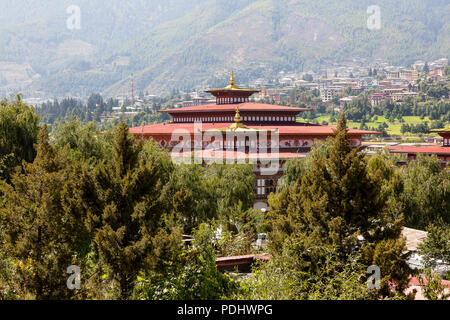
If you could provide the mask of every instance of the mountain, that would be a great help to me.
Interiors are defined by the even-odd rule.
[[[69,30],[66,25],[69,15],[66,10],[74,1],[56,0],[39,1],[35,0],[0,0],[3,9],[0,13],[0,87],[32,93],[41,92],[58,96],[69,94],[83,96],[99,90],[108,95],[117,95],[128,91],[130,73],[135,73],[136,88],[154,93],[179,88],[202,88],[221,83],[232,68],[243,83],[252,78],[272,75],[281,70],[298,71],[321,68],[331,63],[355,58],[382,59],[394,64],[407,64],[419,59],[424,60],[450,56],[450,5],[447,0],[377,0],[380,10],[381,26],[380,30],[369,30],[367,23],[369,16],[367,8],[373,4],[373,0],[188,0],[130,0],[126,1],[84,0],[75,1],[80,9],[81,30]]]

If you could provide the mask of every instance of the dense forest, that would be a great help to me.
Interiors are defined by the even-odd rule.
[[[33,109],[25,105],[19,97],[14,101],[0,101],[0,299],[255,299],[409,299],[413,294],[404,294],[411,274],[416,273],[406,265],[405,241],[400,234],[403,226],[429,230],[430,235],[421,248],[427,268],[440,259],[449,262],[450,190],[449,170],[440,170],[440,161],[434,157],[423,157],[400,168],[395,166],[397,159],[383,153],[368,157],[349,146],[344,113],[340,116],[336,137],[316,146],[306,159],[287,162],[280,188],[268,198],[272,210],[265,212],[252,210],[254,177],[252,165],[215,165],[206,167],[173,163],[169,153],[151,141],[135,140],[124,121],[100,133],[92,123],[69,120],[58,123],[50,132]],[[216,266],[215,257],[267,252],[271,259],[254,267],[252,274],[243,278],[233,273],[220,273]],[[383,272],[379,289],[368,289],[366,270],[369,265],[378,265]],[[67,289],[67,268],[74,265],[82,270],[81,286],[72,290]],[[439,276],[426,271],[430,281],[425,294],[430,299],[445,298],[439,285],[435,285]],[[267,246],[254,246],[257,234],[267,232],[269,240]],[[186,247],[182,241],[182,235],[194,235],[193,243]]]
[[[129,127],[163,122],[169,120],[169,116],[158,112],[159,111],[166,108],[173,103],[175,98],[181,99],[179,94],[172,94],[163,98],[155,98],[154,100],[145,102],[143,106],[138,113],[130,117],[126,117],[122,114],[127,112],[131,106],[131,102],[127,99],[119,109],[119,101],[113,98],[105,99],[100,94],[96,93],[90,95],[86,103],[79,99],[73,98],[65,98],[60,101],[56,99],[44,103],[37,107],[36,111],[40,116],[42,121],[48,124],[50,130],[61,121],[72,120],[76,120],[85,123],[93,122],[98,129],[105,129],[118,124],[121,121],[125,121]],[[114,111],[121,116],[103,121],[102,116],[110,116]]]

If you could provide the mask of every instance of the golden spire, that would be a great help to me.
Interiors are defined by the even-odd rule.
[[[231,75],[230,82],[229,82],[231,86],[234,86],[235,84],[234,73],[232,70]]]
[[[232,130],[243,129],[249,130],[249,128],[248,128],[241,122],[241,118],[239,109],[237,106],[236,110],[236,114],[235,116],[234,123],[229,127],[225,129],[229,130],[228,129]]]
[[[236,111],[234,122],[236,123],[240,123],[241,121],[240,112],[238,107],[237,106]]]

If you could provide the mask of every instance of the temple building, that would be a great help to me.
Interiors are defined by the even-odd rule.
[[[446,167],[450,162],[450,129],[442,129],[438,130],[431,130],[430,133],[437,133],[443,138],[443,142],[442,146],[437,145],[431,146],[393,146],[389,147],[389,152],[395,154],[405,154],[407,158],[407,161],[411,161],[416,160],[418,154],[429,155],[436,155],[441,161],[442,167]]]
[[[255,195],[255,209],[267,208],[267,196],[272,192],[276,192],[278,181],[283,173],[283,164],[289,159],[305,157],[316,141],[324,141],[335,134],[334,127],[297,122],[298,113],[312,109],[256,103],[250,101],[250,97],[260,91],[240,88],[236,85],[233,73],[228,87],[205,91],[216,97],[216,103],[204,105],[163,110],[159,112],[168,113],[172,118],[171,122],[130,128],[130,132],[135,134],[137,138],[152,139],[162,147],[167,148],[171,153],[173,159],[189,159],[194,158],[194,163],[205,165],[212,163],[253,163],[256,180],[254,187]],[[349,129],[350,143],[353,147],[362,147],[362,135],[379,134],[379,132]]]

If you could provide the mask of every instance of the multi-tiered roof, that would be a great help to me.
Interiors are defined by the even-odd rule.
[[[129,130],[133,133],[146,136],[164,135],[171,134],[174,130],[181,129],[194,133],[194,123],[201,122],[204,131],[225,128],[234,122],[236,111],[238,108],[240,115],[240,122],[248,128],[268,130],[274,130],[278,129],[280,135],[327,136],[333,136],[335,127],[309,124],[297,122],[297,118],[298,114],[304,111],[310,111],[311,109],[250,102],[249,98],[259,90],[243,89],[235,85],[234,75],[232,74],[229,86],[222,89],[214,89],[205,91],[216,97],[216,103],[214,104],[169,109],[160,111],[160,112],[169,114],[172,118],[171,123],[157,124],[132,128]],[[379,134],[378,132],[350,129],[348,132],[350,136],[360,136],[366,134]]]

